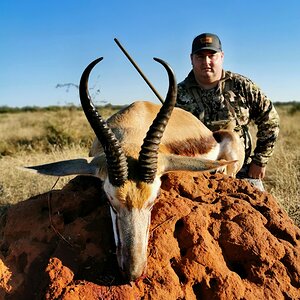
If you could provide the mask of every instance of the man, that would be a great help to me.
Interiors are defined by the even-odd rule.
[[[263,186],[261,181],[265,176],[266,165],[273,152],[274,146],[278,136],[279,130],[279,117],[272,103],[250,79],[238,74],[223,70],[223,64],[224,56],[220,39],[217,35],[209,33],[202,33],[193,40],[192,47],[192,52],[190,56],[193,68],[184,81],[178,84],[178,91],[177,106],[189,111],[202,121],[205,125],[213,131],[221,129],[232,129],[238,133],[243,140],[245,147],[245,157],[244,166],[237,176],[239,178],[245,178],[262,190]],[[251,138],[249,131],[249,125],[252,120],[257,125],[256,146],[253,153]]]

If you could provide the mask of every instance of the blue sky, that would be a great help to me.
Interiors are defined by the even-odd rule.
[[[257,83],[273,101],[300,101],[300,1],[256,0],[197,1],[159,0],[146,1],[86,0],[54,0],[48,1],[18,0],[0,0],[0,67],[0,105],[17,106],[40,106],[73,104],[79,105],[78,89],[71,86],[69,90],[65,88],[56,88],[57,84],[78,83],[83,70],[89,62],[100,56],[104,57],[103,61],[92,73],[90,82],[91,92],[97,104],[109,103],[124,104],[141,99],[158,102],[155,96],[118,48],[113,39],[117,38],[132,56],[161,95],[165,95],[167,88],[166,70],[151,58],[156,57],[162,58],[170,64],[175,72],[178,82],[184,79],[191,68],[189,55],[193,38],[204,31],[218,34],[222,41],[225,58],[224,68],[247,76]]]

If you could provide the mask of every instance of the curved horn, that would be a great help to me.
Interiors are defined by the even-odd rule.
[[[109,127],[107,123],[101,116],[98,112],[92,101],[88,91],[88,81],[90,73],[94,66],[104,58],[102,57],[95,60],[88,65],[82,74],[79,87],[79,91],[81,103],[83,109],[85,113],[86,117],[103,148],[106,156],[108,174],[109,178],[111,184],[115,186],[120,186],[124,183],[127,178],[128,174],[128,169],[126,157],[115,135]]]
[[[158,62],[164,66],[168,73],[169,81],[169,87],[166,99],[148,131],[145,138],[139,154],[139,158],[140,176],[142,181],[149,183],[153,182],[157,171],[157,167],[158,151],[162,136],[171,115],[173,109],[176,103],[177,92],[177,88],[176,79],[173,71],[167,63],[160,59],[154,57],[154,60]]]

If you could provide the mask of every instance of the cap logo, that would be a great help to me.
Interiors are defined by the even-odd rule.
[[[212,44],[213,42],[213,38],[211,37],[204,37],[200,39],[200,42],[203,44]]]

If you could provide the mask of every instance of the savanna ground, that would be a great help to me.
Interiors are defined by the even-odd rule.
[[[0,109],[0,163],[1,167],[0,184],[0,208],[3,212],[7,206],[26,199],[34,195],[46,192],[53,188],[62,188],[72,177],[58,178],[38,175],[22,171],[19,167],[80,157],[86,157],[94,137],[93,133],[81,109],[73,107],[43,109]],[[266,190],[274,196],[299,227],[300,225],[300,197],[299,193],[300,177],[300,153],[299,149],[300,133],[300,106],[298,102],[288,104],[277,104],[276,107],[281,119],[281,129],[279,139],[274,154],[269,162],[264,183]],[[101,114],[106,118],[119,108],[108,105],[100,108]]]

